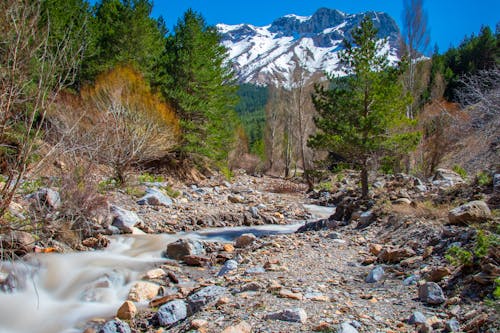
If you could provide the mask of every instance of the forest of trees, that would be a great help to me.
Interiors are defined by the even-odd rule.
[[[430,43],[423,0],[406,0],[401,50],[402,60],[397,66],[391,66],[379,56],[375,30],[366,19],[354,36],[355,45],[345,42],[341,58],[349,76],[342,78],[333,77],[327,82],[323,73],[308,73],[298,67],[291,71],[292,82],[287,86],[269,86],[237,85],[234,73],[216,28],[207,24],[200,13],[189,10],[181,16],[170,33],[163,18],[152,18],[152,0],[101,0],[92,5],[86,0],[15,0],[0,2],[0,171],[3,176],[0,191],[0,217],[4,213],[24,176],[57,151],[64,151],[78,166],[82,160],[97,162],[108,166],[119,183],[125,183],[131,170],[149,165],[194,166],[202,170],[226,170],[230,166],[238,167],[248,153],[258,156],[249,169],[288,177],[303,175],[310,187],[317,161],[333,155],[362,171],[363,194],[366,194],[368,165],[386,171],[417,171],[427,175],[439,164],[443,138],[452,138],[442,131],[455,117],[443,104],[455,102],[463,106],[480,102],[487,108],[485,114],[498,115],[498,94],[488,93],[498,90],[498,67],[500,59],[500,32],[483,26],[477,36],[466,37],[460,45],[441,54],[436,49],[431,58],[421,58]],[[429,105],[438,105],[438,112],[428,114]],[[40,139],[50,144],[52,148],[43,147]],[[417,146],[419,154],[410,155]]]

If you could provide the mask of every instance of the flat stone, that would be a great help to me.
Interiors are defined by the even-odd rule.
[[[244,321],[241,321],[240,323],[234,326],[230,326],[226,328],[221,332],[223,333],[251,333],[252,331],[252,326],[248,323]]]
[[[191,328],[196,329],[204,328],[205,327],[209,324],[207,320],[201,319],[195,319],[191,321]]]
[[[180,239],[175,242],[167,244],[166,256],[172,259],[179,260],[183,260],[184,256],[195,255],[205,255],[205,249],[202,243],[198,241],[189,239]]]
[[[255,266],[257,267],[252,267],[248,268],[245,272],[245,275],[258,275],[265,274],[266,272],[266,271],[263,267],[259,266]]]
[[[266,319],[286,321],[289,322],[306,323],[308,318],[306,313],[304,309],[300,308],[295,308],[291,309],[286,309],[266,315]]]
[[[153,269],[148,271],[145,275],[145,278],[150,280],[163,278],[163,277],[167,275],[167,274],[163,269],[159,268],[155,269]]]
[[[235,243],[235,247],[238,248],[243,248],[248,246],[252,244],[257,238],[254,234],[250,233],[245,233],[247,234],[243,234],[237,238],[236,237]]]
[[[365,282],[370,283],[375,283],[381,280],[384,274],[384,270],[383,267],[379,266],[377,266],[369,272],[368,276],[366,277]]]
[[[415,256],[415,252],[412,249],[408,248],[385,248],[379,253],[378,257],[382,262],[393,263],[397,263],[404,259],[414,256]]]
[[[160,326],[169,327],[184,319],[188,317],[188,307],[186,303],[182,300],[173,300],[161,306],[155,315],[157,319]]]
[[[285,289],[281,289],[283,290],[280,290],[279,295],[280,297],[292,299],[297,300],[301,300],[303,299],[303,295],[300,293],[293,292],[289,290]]]
[[[211,305],[216,303],[223,295],[227,293],[227,289],[224,287],[214,285],[208,286],[203,288],[188,296],[187,300],[190,311],[190,313],[195,313],[199,311],[203,308]]]
[[[441,281],[444,277],[448,276],[452,273],[451,272],[447,267],[435,267],[431,269],[431,270],[428,274],[428,280],[433,282],[437,282]]]
[[[137,313],[137,309],[134,303],[130,301],[125,301],[122,305],[118,310],[116,315],[119,319],[126,320],[130,320],[134,318]]]
[[[260,283],[256,282],[249,282],[241,287],[240,292],[251,291],[258,291],[263,289],[263,287]]]
[[[483,201],[478,200],[476,201],[472,201],[460,206],[453,209],[449,211],[448,217],[450,225],[468,225],[472,223],[481,223],[486,221],[492,217],[491,212],[487,204]]]
[[[200,267],[205,265],[211,261],[210,257],[204,256],[192,255],[188,255],[183,257],[183,261],[189,266],[198,266]]]
[[[433,305],[445,303],[446,299],[440,286],[434,282],[427,282],[419,287],[418,291],[419,299],[424,302]]]
[[[131,333],[131,331],[130,326],[125,322],[117,319],[106,322],[104,325],[99,331],[99,333]]]
[[[139,281],[132,287],[130,291],[128,296],[128,300],[136,302],[148,301],[151,300],[157,296],[160,289],[160,286],[154,283],[150,282],[143,281]]]

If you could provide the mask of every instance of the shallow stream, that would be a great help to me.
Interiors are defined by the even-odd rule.
[[[0,292],[0,333],[53,333],[58,332],[71,333],[82,332],[82,325],[90,319],[113,317],[126,298],[131,287],[149,269],[166,260],[160,256],[167,244],[181,238],[191,238],[218,241],[230,241],[242,234],[251,232],[258,236],[295,232],[303,224],[275,225],[210,229],[189,233],[180,233],[173,235],[135,235],[114,237],[106,251],[80,252],[64,254],[37,254],[29,259],[13,263],[7,262],[0,263],[0,272],[14,272],[15,275],[27,277],[12,294]],[[334,209],[309,205],[305,208],[318,218],[323,218],[331,215]]]

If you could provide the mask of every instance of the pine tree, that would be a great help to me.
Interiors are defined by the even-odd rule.
[[[309,142],[312,147],[325,149],[341,155],[361,170],[362,197],[367,198],[368,194],[368,174],[370,162],[378,155],[382,153],[403,148],[408,149],[417,144],[419,136],[415,133],[409,133],[397,132],[398,128],[411,122],[405,117],[405,107],[408,101],[403,95],[402,86],[398,79],[400,68],[389,65],[386,55],[380,54],[381,44],[377,42],[377,31],[369,17],[365,17],[358,28],[353,33],[353,44],[344,40],[345,50],[340,57],[348,76],[341,78],[331,78],[331,86],[327,88],[317,86],[313,101],[319,114],[315,121],[319,131],[311,137]]]
[[[107,71],[120,64],[131,64],[139,69],[150,81],[154,76],[153,70],[164,49],[165,37],[163,33],[165,29],[161,21],[151,18],[152,4],[150,0],[103,0],[95,6],[94,32],[95,36],[95,50],[84,62],[85,79],[92,80],[100,73]]]
[[[188,10],[174,28],[174,34],[168,37],[166,48],[159,74],[159,84],[164,95],[171,100],[176,107],[181,123],[183,142],[181,152],[192,156],[206,157],[213,161],[223,163],[227,162],[228,154],[232,147],[234,142],[237,118],[234,109],[236,102],[236,87],[233,81],[233,73],[227,61],[226,48],[220,45],[220,37],[215,27],[207,26],[203,17],[192,10]]]

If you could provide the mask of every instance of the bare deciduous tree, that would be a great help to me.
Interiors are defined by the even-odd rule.
[[[403,5],[403,32],[401,38],[401,48],[403,55],[408,61],[408,71],[405,77],[405,86],[408,92],[412,95],[414,99],[413,103],[408,105],[407,110],[407,116],[412,120],[415,115],[415,105],[418,103],[418,99],[424,87],[418,87],[416,84],[416,77],[417,61],[428,48],[430,41],[430,32],[428,26],[428,21],[427,14],[423,7],[423,0],[404,0]]]
[[[50,18],[44,26],[41,22],[40,2],[25,0],[0,1],[0,147],[0,158],[3,170],[7,178],[0,189],[0,218],[4,215],[7,210],[18,187],[28,170],[30,160],[36,148],[36,143],[42,131],[46,114],[60,90],[71,83],[83,53],[83,46],[75,48],[71,47],[72,42],[69,37],[61,39],[57,46],[50,45]]]

